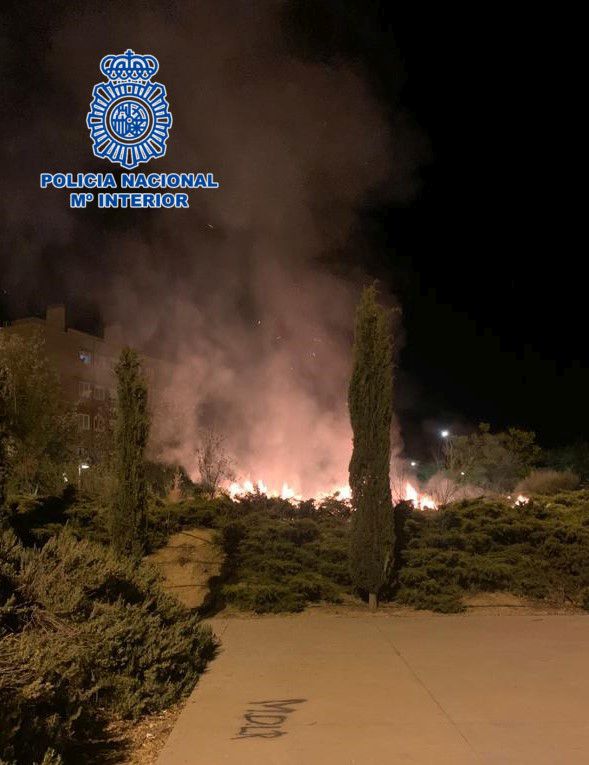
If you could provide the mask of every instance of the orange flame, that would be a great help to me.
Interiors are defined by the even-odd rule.
[[[428,509],[435,510],[437,509],[437,504],[431,496],[424,493],[420,493],[409,481],[405,481],[403,500],[412,502],[416,509],[424,510]]]
[[[298,495],[294,489],[284,482],[280,490],[275,489],[271,489],[261,480],[257,480],[255,483],[248,478],[241,483],[237,482],[232,482],[228,488],[228,494],[233,499],[243,497],[249,494],[262,494],[268,497],[281,499],[298,501],[302,500],[302,496]]]
[[[518,495],[514,504],[516,506],[521,506],[525,505],[529,503],[529,498],[522,494]]]
[[[283,483],[281,488],[271,488],[262,480],[245,479],[240,482],[232,482],[228,488],[228,494],[233,499],[238,499],[249,494],[262,494],[271,498],[280,498],[285,500],[297,502],[303,500],[303,496],[286,482]],[[392,496],[395,501],[403,500],[412,502],[415,508],[422,510],[430,509],[437,510],[437,505],[434,499],[429,495],[418,491],[410,482],[406,480],[402,496]],[[351,490],[349,485],[341,485],[319,492],[315,498],[318,502],[331,498],[346,502],[351,500]]]

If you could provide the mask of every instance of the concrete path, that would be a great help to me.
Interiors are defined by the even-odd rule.
[[[222,641],[222,652],[196,687],[158,761],[159,765],[381,765],[415,763],[422,765],[512,765],[584,765],[589,762],[589,616],[443,616],[337,615],[312,612],[294,616],[218,620],[213,624]]]

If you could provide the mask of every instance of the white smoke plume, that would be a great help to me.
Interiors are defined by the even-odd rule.
[[[102,55],[127,49],[155,54],[161,63],[157,78],[166,84],[174,120],[166,157],[149,171],[213,171],[221,184],[219,191],[192,191],[190,210],[65,212],[66,198],[58,192],[36,192],[29,203],[44,208],[42,230],[33,237],[33,250],[19,277],[24,284],[40,265],[48,240],[59,246],[66,294],[85,293],[98,303],[107,320],[121,322],[132,342],[175,364],[164,385],[167,405],[156,426],[165,456],[194,469],[198,428],[211,423],[224,434],[240,475],[278,486],[284,481],[306,496],[347,481],[347,467],[352,447],[345,392],[351,364],[351,332],[359,285],[368,278],[338,267],[338,253],[344,252],[366,194],[387,194],[408,200],[416,190],[416,159],[403,116],[386,116],[357,67],[299,59],[292,54],[283,17],[284,3],[212,0],[207,2],[158,5],[107,5],[69,14],[53,34],[47,61],[47,76],[63,96],[49,118],[38,106],[38,120],[51,127],[46,136],[35,134],[43,149],[37,158],[24,160],[31,134],[16,145],[29,172],[47,169],[50,157],[54,170],[112,170],[92,159],[84,119]],[[10,213],[14,226],[27,212],[13,199]],[[401,449],[397,434],[394,451]]]

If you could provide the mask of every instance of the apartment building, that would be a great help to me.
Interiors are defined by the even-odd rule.
[[[54,305],[47,308],[45,318],[30,317],[16,320],[5,327],[0,328],[0,332],[15,333],[25,338],[30,338],[35,334],[40,335],[44,342],[47,355],[54,363],[58,372],[64,397],[76,407],[78,426],[83,436],[83,441],[90,452],[114,423],[116,400],[116,381],[113,368],[124,345],[122,332],[119,325],[105,326],[103,338],[66,326],[66,310],[64,305]],[[163,361],[142,355],[141,359],[152,399],[169,374],[172,366]]]

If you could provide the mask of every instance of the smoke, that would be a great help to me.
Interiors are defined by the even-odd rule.
[[[346,251],[359,208],[369,194],[409,199],[416,189],[416,160],[406,119],[387,117],[358,69],[341,63],[319,63],[294,57],[281,2],[214,1],[157,5],[109,5],[67,15],[51,35],[43,70],[50,96],[28,106],[26,126],[13,141],[4,184],[19,188],[31,180],[25,199],[13,194],[6,209],[9,234],[24,230],[33,210],[36,225],[27,231],[26,255],[11,263],[7,279],[14,289],[28,289],[44,275],[68,296],[82,293],[97,303],[106,319],[122,323],[131,342],[169,361],[157,384],[165,399],[155,426],[161,457],[177,460],[193,471],[199,427],[211,424],[226,436],[226,449],[234,455],[239,475],[279,486],[285,481],[305,495],[346,482],[352,440],[345,403],[354,309],[362,276],[343,273],[336,260]],[[156,79],[166,84],[174,120],[166,157],[149,171],[213,171],[222,188],[217,191],[192,191],[189,211],[69,211],[64,193],[35,190],[39,171],[113,170],[92,158],[85,121],[92,85],[100,79],[98,64],[104,54],[129,49],[157,55],[161,66]],[[398,435],[393,450],[401,450]]]

